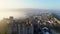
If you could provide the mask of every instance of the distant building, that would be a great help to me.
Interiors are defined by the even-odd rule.
[[[10,17],[9,20],[8,33],[9,34],[38,34],[39,32],[41,23],[44,23],[45,25],[45,21],[49,20],[47,15],[45,14],[41,15],[34,16],[30,18],[31,17],[28,18],[22,22],[19,21],[21,20],[14,20],[13,17]]]
[[[32,21],[28,21],[25,23],[26,22],[21,22],[14,20],[13,19],[13,23],[9,23],[8,30],[9,33],[7,34],[33,34],[33,26],[30,22]],[[11,22],[12,22],[12,21],[11,20]],[[27,23],[28,23],[28,24],[27,25]]]

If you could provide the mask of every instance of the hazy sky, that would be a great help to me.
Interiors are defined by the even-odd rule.
[[[10,9],[14,9],[27,8],[33,8],[46,9],[60,9],[60,0],[0,0],[0,20],[1,19],[4,17],[14,16],[15,17],[25,17],[26,16],[25,12],[15,11],[16,12],[12,11],[1,11],[2,10],[8,9],[6,10]]]
[[[60,9],[60,0],[0,0],[0,9],[6,9],[6,8],[10,9],[14,8],[12,9],[21,8],[34,8],[47,9]]]

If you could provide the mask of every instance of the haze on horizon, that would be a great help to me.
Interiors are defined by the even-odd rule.
[[[26,16],[26,12],[22,12],[20,11],[21,12],[17,11],[13,12],[15,11],[4,11],[6,10],[15,9],[28,8],[41,9],[60,9],[60,0],[0,0],[0,19],[4,18],[2,17],[6,17],[6,18],[10,16],[19,17],[23,17],[24,16],[25,17]],[[2,12],[2,10],[3,10],[3,11]]]
[[[15,18],[16,19],[18,19],[21,18],[19,19],[24,18],[26,17],[26,13],[17,11],[0,11],[0,20],[4,18],[9,18],[11,16]]]

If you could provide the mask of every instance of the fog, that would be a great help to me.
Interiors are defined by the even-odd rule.
[[[57,14],[57,12],[59,13],[59,11],[56,10],[47,10],[47,9],[12,9],[12,10],[4,10],[4,11],[0,11],[0,19],[3,19],[3,18],[9,18],[9,16],[13,16],[14,18],[20,19],[20,18],[27,18],[28,16],[30,16],[30,15],[36,15],[36,14],[40,14],[40,13],[54,13]],[[56,12],[57,11],[57,12]]]
[[[26,17],[26,13],[21,11],[0,11],[0,19],[7,18],[9,18],[9,16],[13,16],[15,18],[22,18]]]

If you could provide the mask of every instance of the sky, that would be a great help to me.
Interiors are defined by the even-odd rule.
[[[26,13],[24,12],[14,11],[16,12],[12,11],[1,11],[2,10],[15,9],[27,8],[31,8],[42,9],[60,9],[60,0],[0,0],[0,20],[1,19],[4,17],[14,16],[15,17],[25,17],[26,15]]]
[[[46,9],[60,9],[60,0],[0,0],[0,9],[12,9],[25,8],[33,8]]]

